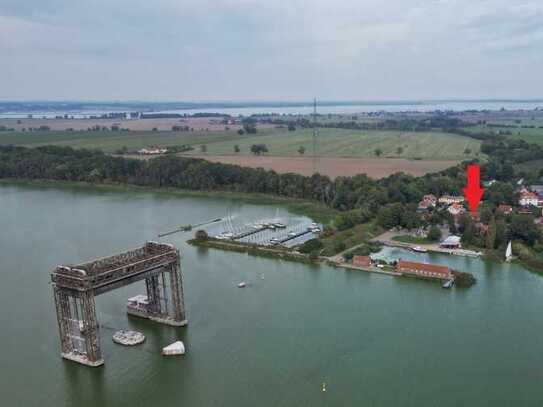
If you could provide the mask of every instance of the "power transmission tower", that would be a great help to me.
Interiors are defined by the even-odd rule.
[[[316,98],[314,98],[313,121],[313,134],[312,138],[313,144],[313,173],[317,173],[317,128],[316,124],[317,108],[317,103]]]

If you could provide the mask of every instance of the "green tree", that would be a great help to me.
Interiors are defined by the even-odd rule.
[[[205,145],[200,145],[200,149],[202,153],[206,153],[207,151],[207,146]]]
[[[514,197],[515,197],[513,186],[507,183],[501,182],[496,182],[486,189],[484,199],[497,206],[501,204],[507,204],[512,205],[515,201]]]
[[[323,247],[323,243],[318,239],[310,239],[302,244],[298,250],[300,252],[306,254],[308,254],[314,251],[321,250]]]
[[[440,229],[436,226],[434,225],[430,227],[427,237],[429,241],[438,242],[441,238],[442,234]]]
[[[306,150],[304,146],[300,146],[298,150],[298,152],[300,155],[304,155],[304,154]]]
[[[489,228],[486,235],[485,241],[485,245],[486,249],[491,250],[495,249],[496,237],[496,222],[493,217],[492,218],[489,223]]]
[[[381,208],[378,213],[377,218],[377,222],[382,226],[388,229],[401,225],[402,220],[402,216],[405,210],[404,206],[400,203],[395,203],[391,204],[388,204]]]
[[[381,149],[379,148],[377,148],[374,150],[374,154],[378,157],[380,157],[382,154],[383,153]]]
[[[509,226],[509,238],[521,240],[530,246],[533,246],[537,241],[541,239],[541,233],[538,227],[534,222],[533,217],[525,215],[515,215],[511,218],[511,222]]]
[[[462,235],[462,243],[466,245],[472,245],[477,244],[477,239],[476,228],[473,219],[470,215],[465,215],[460,218],[459,223],[459,228]]]
[[[256,134],[257,132],[256,121],[254,118],[250,117],[248,118],[243,119],[242,124],[244,131],[248,134]]]
[[[268,152],[268,149],[266,145],[264,144],[253,144],[251,147],[250,151],[254,154],[256,155],[260,155]]]
[[[491,209],[487,206],[484,206],[481,211],[480,219],[483,224],[489,224],[489,223],[493,218],[493,213]]]
[[[239,145],[234,145],[234,151],[235,153],[239,153],[240,152],[240,148]]]
[[[399,146],[401,147],[398,147],[396,150],[397,155],[402,155],[404,150],[403,151],[403,147]]]

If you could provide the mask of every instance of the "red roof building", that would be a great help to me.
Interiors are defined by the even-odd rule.
[[[414,275],[425,278],[450,279],[452,278],[452,272],[450,268],[446,266],[415,262],[400,260],[397,264],[396,271],[402,274],[407,274]]]
[[[352,260],[353,267],[354,266],[363,267],[367,267],[371,266],[371,259],[369,256],[365,256],[355,255]]]

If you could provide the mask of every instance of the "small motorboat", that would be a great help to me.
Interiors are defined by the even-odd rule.
[[[248,284],[244,281],[243,281],[237,284],[238,289],[239,288],[245,288],[247,285]]]
[[[447,289],[451,289],[454,284],[454,280],[450,279],[452,280],[447,280],[442,286],[442,288]]]
[[[421,253],[427,253],[428,251],[427,249],[420,246],[416,246],[412,248],[413,251]]]

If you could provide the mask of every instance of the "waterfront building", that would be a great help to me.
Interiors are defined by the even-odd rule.
[[[368,256],[355,255],[352,260],[352,262],[353,266],[362,267],[367,267],[371,266],[371,258]]]
[[[444,248],[455,249],[461,248],[461,240],[460,236],[451,235],[446,238],[442,243],[441,241],[440,247]]]
[[[407,274],[425,278],[450,279],[452,278],[452,272],[450,268],[446,266],[424,263],[415,262],[400,260],[397,264],[396,271],[402,274]]]

